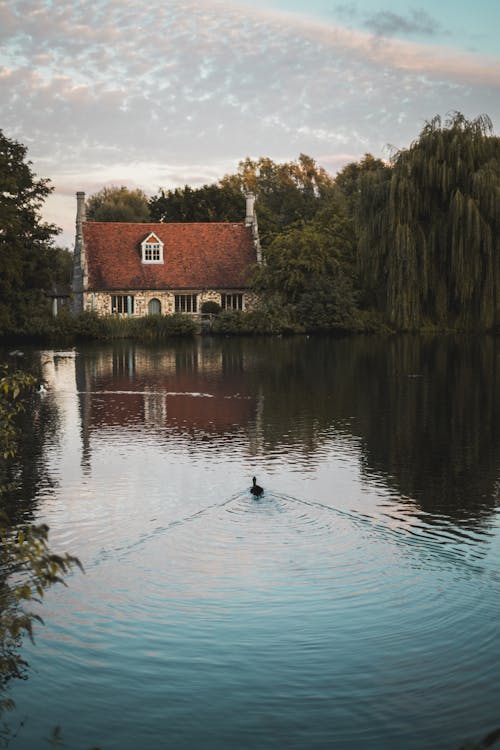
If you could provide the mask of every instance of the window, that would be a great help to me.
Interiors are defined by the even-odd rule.
[[[160,262],[160,245],[157,243],[147,243],[144,248],[144,261],[156,262]]]
[[[163,244],[155,233],[150,233],[141,244],[142,262],[148,264],[163,263]]]
[[[175,295],[175,312],[180,312],[197,313],[197,294],[181,294],[179,295]]]
[[[221,305],[222,309],[231,310],[243,310],[243,293],[234,293],[232,294],[221,294]]]
[[[111,295],[111,312],[114,314],[133,314],[134,310],[134,297],[131,295]]]

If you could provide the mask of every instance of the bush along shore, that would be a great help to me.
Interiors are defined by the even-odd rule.
[[[21,342],[71,344],[87,341],[140,340],[148,343],[178,338],[190,338],[200,335],[223,336],[282,336],[308,334],[354,335],[358,334],[387,335],[399,333],[399,328],[388,323],[384,316],[373,311],[360,311],[341,320],[313,322],[299,320],[293,308],[278,309],[267,307],[249,311],[234,310],[194,315],[187,314],[153,315],[142,317],[107,315],[101,316],[93,312],[84,312],[74,316],[66,311],[54,318],[42,318],[32,321],[32,325],[21,331],[16,331],[0,337],[0,341],[11,344]],[[421,326],[418,334],[471,333],[471,328],[458,326],[452,327],[437,326],[431,322]],[[488,330],[476,328],[475,333],[485,333],[500,334],[500,329],[494,327]]]
[[[218,313],[155,315],[141,317],[109,315],[99,315],[94,312],[84,312],[74,316],[64,310],[55,318],[46,317],[31,321],[31,325],[0,337],[5,342],[13,343],[22,341],[33,342],[75,343],[81,341],[108,341],[126,339],[154,342],[174,338],[187,338],[199,335],[230,336],[245,336],[290,335],[320,333],[345,334],[364,333],[392,333],[392,329],[385,324],[382,317],[375,314],[348,316],[342,321],[313,325],[299,321],[292,308],[279,309],[267,306],[260,309],[245,311],[238,310],[222,311]]]

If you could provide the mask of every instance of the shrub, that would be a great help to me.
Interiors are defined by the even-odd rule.
[[[212,300],[208,300],[202,303],[201,310],[202,314],[210,314],[217,315],[221,312],[221,307],[216,301]]]
[[[69,321],[62,319],[60,324],[56,331],[61,335],[72,335],[78,339],[108,340],[121,339],[130,339],[155,340],[177,336],[191,336],[197,331],[197,322],[188,315],[177,314],[164,316],[158,315],[151,315],[139,318],[112,315],[100,316],[94,312],[84,312]]]
[[[178,313],[171,315],[152,315],[141,318],[129,319],[134,337],[145,338],[151,340],[182,336],[191,336],[197,331],[197,322],[190,316]]]
[[[316,280],[314,287],[303,292],[294,306],[294,313],[298,320],[305,326],[306,330],[315,331],[352,331],[361,329],[355,298],[350,281],[340,272],[335,277],[324,277]]]
[[[269,306],[262,306],[257,309],[249,311],[232,310],[222,311],[214,321],[210,331],[215,334],[226,335],[263,335],[301,332],[301,327],[291,321],[288,309]]]
[[[109,330],[106,324],[106,320],[104,317],[100,317],[96,312],[82,312],[74,318],[73,325],[73,334],[79,339],[106,339],[109,335]]]

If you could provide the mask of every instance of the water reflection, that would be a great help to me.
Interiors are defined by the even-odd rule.
[[[52,485],[40,489],[36,502],[57,546],[79,555],[87,572],[45,600],[47,626],[28,655],[36,670],[19,694],[30,718],[18,748],[38,747],[37,728],[61,723],[68,732],[68,747],[101,745],[122,750],[156,746],[160,737],[180,750],[196,747],[282,748],[370,747],[387,750],[457,747],[467,736],[481,735],[497,717],[499,530],[495,515],[499,467],[497,349],[495,340],[399,338],[199,340],[152,347],[131,343],[44,353],[50,426],[42,452]],[[263,499],[255,500],[248,491],[253,473],[265,487]]]
[[[42,394],[33,394],[25,405],[25,411],[21,413],[16,454],[14,458],[0,463],[0,486],[7,486],[7,490],[1,493],[1,508],[7,515],[12,524],[31,522],[35,516],[40,492],[45,489],[49,492],[56,486],[58,480],[50,468],[47,454],[51,447],[57,446],[60,436],[60,412],[58,403],[54,393],[47,392]],[[14,362],[5,352],[0,352],[0,361],[4,361],[12,368],[21,369],[41,377],[47,363],[47,359],[42,352],[28,350],[25,355]]]
[[[365,483],[392,487],[395,503],[407,513],[420,512],[427,520],[449,518],[471,528],[488,518],[498,505],[500,452],[499,348],[496,338],[420,337],[369,338],[362,337],[345,339],[213,340],[206,338],[153,349],[133,343],[86,349],[75,360],[85,459],[88,464],[93,435],[109,429],[156,431],[166,440],[208,440],[212,443],[238,437],[252,455],[271,457],[298,451],[306,466],[318,467],[333,445],[344,445],[360,458]]]
[[[486,519],[497,506],[500,459],[499,420],[500,416],[499,387],[500,350],[497,339],[492,337],[472,338],[453,338],[397,337],[387,347],[373,341],[372,347],[378,350],[370,363],[366,362],[370,374],[357,393],[360,432],[363,436],[365,469],[368,475],[380,473],[389,480],[399,494],[412,498],[427,516],[446,516],[472,527],[481,519]]]

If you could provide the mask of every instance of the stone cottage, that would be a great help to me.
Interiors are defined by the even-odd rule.
[[[252,266],[261,261],[260,247],[253,194],[246,195],[246,219],[238,223],[143,223],[87,222],[85,215],[85,194],[78,191],[74,259],[73,295],[75,312],[94,311],[103,315],[108,314],[140,316],[151,314],[170,314],[176,312],[191,314],[200,313],[204,301],[214,300],[224,309],[246,309],[252,306],[252,297],[249,286]]]

